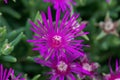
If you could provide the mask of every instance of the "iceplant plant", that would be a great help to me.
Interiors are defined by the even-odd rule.
[[[110,66],[110,74],[105,74],[104,77],[105,75],[105,80],[120,80],[120,67],[118,63],[118,60],[116,60],[116,68],[115,73],[112,69],[110,65],[109,68]]]
[[[71,10],[73,8],[71,6],[73,5],[71,4],[76,5],[76,2],[73,0],[44,0],[44,2],[49,2],[53,4],[55,9],[58,10],[56,9],[61,9],[63,12],[67,10],[67,9]]]
[[[86,27],[86,23],[83,23],[76,27],[75,27],[78,22],[76,22],[77,17],[78,19],[79,14],[73,14],[71,18],[70,15],[68,11],[65,14],[62,20],[60,22],[60,15],[61,10],[59,9],[57,10],[56,15],[56,19],[54,23],[53,23],[52,19],[51,10],[49,6],[48,8],[48,21],[47,19],[44,12],[41,13],[43,23],[42,21],[41,23],[38,19],[37,21],[39,25],[36,25],[34,22],[30,21],[30,23],[33,27],[30,29],[36,34],[32,37],[35,39],[31,40],[29,40],[27,41],[33,43],[35,47],[34,46],[33,50],[37,50],[39,51],[41,56],[45,58],[46,60],[51,57],[54,57],[56,55],[60,55],[62,53],[67,52],[66,56],[67,55],[72,56],[73,59],[76,59],[77,57],[84,56],[84,53],[82,48],[84,48],[82,47],[87,45],[82,44],[83,40],[75,40],[76,37],[82,36],[86,34],[88,34],[88,32],[82,32],[82,30]],[[74,26],[75,28],[72,27]]]
[[[63,56],[59,56],[48,60],[47,61],[43,59],[37,58],[35,58],[35,62],[44,66],[46,66],[50,68],[51,70],[51,71],[47,73],[50,75],[51,75],[50,80],[77,80],[75,76],[75,75],[83,73],[83,74],[90,75],[90,73],[86,70],[81,67],[77,62],[73,62],[70,57],[68,59],[67,57],[62,55]]]
[[[14,71],[11,67],[10,69],[3,68],[3,66],[4,65],[0,64],[0,80],[27,80],[25,78],[21,78],[21,74],[19,74],[19,75],[15,77]]]

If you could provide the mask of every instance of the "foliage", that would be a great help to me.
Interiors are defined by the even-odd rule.
[[[30,29],[31,25],[29,24],[29,20],[36,22],[36,19],[40,19],[41,17],[39,14],[40,11],[43,11],[47,13],[47,7],[51,5],[53,16],[54,19],[55,17],[55,11],[53,7],[50,3],[46,3],[41,0],[16,0],[15,2],[11,0],[8,1],[8,4],[4,4],[3,0],[0,0],[0,63],[4,65],[5,67],[9,68],[11,67],[17,71],[17,73],[23,73],[25,77],[29,80],[46,80],[46,72],[50,70],[49,69],[40,65],[36,64],[33,60],[34,57],[38,57],[40,54],[36,51],[32,51],[33,45],[27,42],[28,39],[32,39],[32,35],[33,35],[32,31]],[[86,31],[90,32],[88,36],[82,37],[82,39],[85,39],[85,44],[89,44],[91,46],[88,48],[84,48],[85,52],[88,54],[90,59],[94,62],[98,62],[101,66],[100,68],[99,66],[98,73],[102,74],[105,73],[109,73],[108,64],[110,57],[112,57],[112,59],[111,63],[114,68],[115,63],[114,63],[116,58],[120,58],[120,36],[116,36],[112,34],[108,34],[106,35],[101,33],[102,29],[98,26],[99,22],[104,21],[105,18],[108,12],[110,14],[109,17],[114,21],[119,21],[120,15],[120,1],[118,0],[111,0],[111,2],[107,4],[105,0],[76,0],[78,5],[73,7],[74,11],[75,12],[80,13],[81,19],[88,22],[88,25],[85,30]],[[117,29],[117,33],[120,34],[120,24]],[[100,37],[100,39],[96,38]]]

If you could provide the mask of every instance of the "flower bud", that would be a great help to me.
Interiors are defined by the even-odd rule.
[[[14,46],[12,46],[8,43],[8,39],[7,41],[6,39],[5,44],[4,43],[1,49],[1,53],[4,55],[7,55],[11,53],[14,48]]]

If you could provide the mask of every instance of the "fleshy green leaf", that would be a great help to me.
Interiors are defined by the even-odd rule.
[[[11,56],[4,56],[1,58],[5,61],[12,62],[16,62],[17,60],[15,57]]]
[[[32,80],[39,80],[41,75],[39,74],[35,76],[34,76]]]

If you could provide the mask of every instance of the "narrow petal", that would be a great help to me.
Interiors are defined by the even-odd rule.
[[[48,61],[43,60],[39,58],[36,58],[34,59],[36,63],[41,64],[45,66],[51,67],[51,63]]]
[[[0,80],[2,80],[3,72],[3,67],[0,63]]]
[[[116,60],[116,73],[119,69],[119,67],[118,60]]]
[[[73,66],[71,69],[73,69],[71,71],[77,74],[82,73],[89,75],[90,75],[90,72],[86,70],[81,67],[76,65],[76,67]]]
[[[68,50],[74,54],[76,54],[78,57],[83,56],[84,56],[84,53],[79,51],[75,49],[71,46],[67,47],[66,46],[66,50]]]
[[[68,19],[70,15],[69,11],[67,11],[64,16],[61,22],[60,26],[60,30],[62,30],[64,25],[66,24]]]
[[[53,76],[52,76],[50,80],[57,80],[57,77],[59,77],[55,75]]]
[[[16,78],[17,79],[19,79],[22,75],[23,74],[19,74]]]
[[[60,76],[59,79],[60,80],[64,80],[64,76]]]
[[[113,73],[113,72],[110,62],[111,64],[110,60],[111,62],[111,57],[108,64],[109,66],[110,72]]]
[[[48,7],[48,17],[50,25],[50,26],[54,26],[53,25],[52,22],[53,24],[52,20],[52,16],[50,7]]]
[[[12,71],[15,71],[11,69],[13,68],[10,68],[7,74],[6,78],[7,80],[10,76],[11,73],[12,75]]]
[[[42,19],[44,23],[46,28],[49,29],[48,23],[44,12],[41,12]]]
[[[3,80],[5,80],[5,79],[7,75],[7,69],[5,69],[3,73]]]
[[[56,27],[58,27],[58,23],[60,18],[60,9],[58,9],[56,13]]]
[[[67,75],[68,80],[70,79],[71,80],[76,80],[76,79],[73,74],[68,74],[70,75]]]

